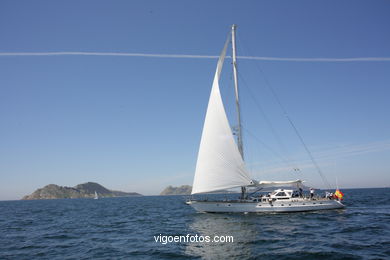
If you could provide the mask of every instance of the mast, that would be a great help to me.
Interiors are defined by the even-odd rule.
[[[238,123],[237,130],[237,143],[238,149],[243,159],[244,159],[243,150],[242,136],[241,127],[241,118],[240,111],[239,96],[238,83],[237,70],[236,49],[235,35],[236,31],[236,26],[234,23],[232,26],[232,57],[233,73],[234,79],[235,95],[235,99],[237,114],[237,119]]]
[[[237,114],[237,120],[238,124],[237,129],[237,143],[238,149],[241,155],[242,159],[244,159],[243,147],[242,136],[240,108],[239,95],[238,83],[237,70],[236,49],[236,27],[237,27],[234,23],[232,26],[232,57],[233,73],[234,79],[235,95],[235,99]],[[242,186],[241,189],[241,198],[244,199],[246,191],[246,187]]]

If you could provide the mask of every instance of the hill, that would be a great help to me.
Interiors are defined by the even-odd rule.
[[[192,188],[192,186],[188,185],[184,185],[177,187],[169,186],[163,190],[160,194],[161,195],[187,195],[191,194]]]
[[[142,195],[134,192],[130,192],[112,191],[97,183],[91,182],[80,184],[73,187],[59,186],[54,184],[50,184],[38,189],[31,194],[23,197],[22,200],[47,199],[53,199],[76,198],[94,198],[95,190],[100,197],[113,197],[136,196]]]

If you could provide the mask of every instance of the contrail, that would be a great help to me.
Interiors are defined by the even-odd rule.
[[[0,52],[0,56],[112,56],[135,57],[160,58],[194,59],[217,59],[219,56],[209,55],[199,55],[177,54],[155,54],[139,53],[117,52],[75,52],[73,51],[69,52],[62,51],[58,52]],[[270,61],[298,62],[371,62],[375,62],[390,61],[390,57],[361,57],[339,58],[298,58],[276,57],[269,57],[247,56],[238,56],[239,59],[251,60]]]
[[[201,55],[196,55],[174,54],[155,54],[137,53],[115,52],[0,52],[0,56],[62,56],[66,55],[71,56],[122,56],[139,57],[162,58],[171,58],[198,59],[215,59],[219,56]]]
[[[390,57],[363,57],[341,58],[296,58],[274,57],[258,57],[246,56],[242,56],[238,58],[252,60],[274,61],[280,61],[301,62],[357,62],[376,61],[390,61]]]

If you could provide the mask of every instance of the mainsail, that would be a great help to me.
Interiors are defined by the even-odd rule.
[[[228,45],[230,41],[228,37],[218,61],[217,67],[210,96],[202,134],[195,174],[193,185],[192,194],[203,193],[243,186],[247,186],[252,184],[249,174],[245,168],[244,162],[233,136],[226,114],[222,100],[219,87],[219,80]]]

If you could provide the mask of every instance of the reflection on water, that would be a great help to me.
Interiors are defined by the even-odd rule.
[[[251,252],[251,247],[248,247],[248,241],[256,241],[257,231],[250,217],[247,217],[243,215],[233,214],[213,214],[199,213],[195,214],[194,221],[189,226],[190,230],[195,234],[206,236],[210,236],[211,240],[215,236],[233,236],[234,242],[232,243],[227,242],[223,243],[188,243],[185,253],[189,255],[201,257],[205,259],[219,259],[228,257],[233,258],[246,258],[252,255]]]
[[[189,230],[194,234],[212,237],[216,235],[221,236],[234,236],[234,243],[186,243],[185,255],[200,257],[203,259],[217,259],[228,258],[253,259],[261,256],[263,258],[273,258],[302,251],[303,255],[314,257],[321,252],[313,252],[313,245],[320,242],[324,245],[324,239],[331,241],[336,228],[344,225],[345,219],[345,210],[334,210],[330,211],[324,211],[300,213],[281,213],[271,214],[267,213],[249,214],[222,214],[194,213],[193,220],[189,225]],[[332,256],[330,252],[328,256]]]

